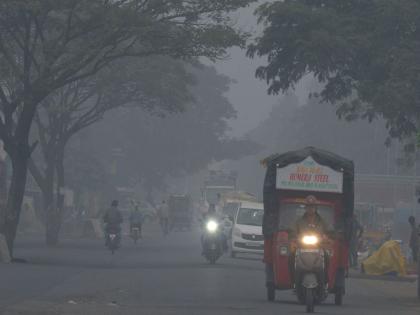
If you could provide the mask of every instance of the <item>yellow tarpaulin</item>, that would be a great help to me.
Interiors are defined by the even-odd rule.
[[[366,274],[371,275],[385,275],[391,273],[396,273],[400,276],[404,276],[407,274],[405,257],[402,255],[400,246],[397,241],[386,241],[381,247],[362,263],[363,269]]]

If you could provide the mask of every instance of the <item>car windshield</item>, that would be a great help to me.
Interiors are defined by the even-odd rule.
[[[297,203],[290,203],[281,205],[280,209],[279,218],[279,230],[291,230],[295,229],[296,222],[301,218],[302,218],[305,213],[305,205]],[[331,206],[323,205],[318,205],[317,208],[317,212],[321,217],[327,225],[327,230],[334,230],[334,210]]]
[[[263,210],[261,209],[241,208],[238,213],[237,219],[236,223],[241,225],[262,226],[263,216]]]
[[[230,202],[226,204],[223,209],[223,214],[229,217],[233,217],[235,216],[240,204],[236,202]]]

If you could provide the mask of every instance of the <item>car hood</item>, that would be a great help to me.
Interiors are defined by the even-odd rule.
[[[257,226],[245,225],[235,224],[235,227],[239,229],[242,232],[240,233],[249,234],[262,235],[262,228],[261,226]]]

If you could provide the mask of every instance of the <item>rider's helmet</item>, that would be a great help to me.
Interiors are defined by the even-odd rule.
[[[314,206],[319,204],[319,202],[316,197],[312,195],[308,195],[305,199],[305,205],[310,206],[310,205]]]
[[[317,209],[317,207],[319,204],[319,202],[315,196],[311,195],[310,195],[306,197],[304,202],[306,211],[306,214],[315,214]]]
[[[209,207],[208,212],[213,214],[216,213],[215,203],[214,205],[213,203],[209,205]]]

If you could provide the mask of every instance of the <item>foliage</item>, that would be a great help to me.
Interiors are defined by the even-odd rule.
[[[375,121],[371,123],[364,121],[347,122],[336,118],[334,107],[328,104],[322,104],[315,98],[311,98],[305,103],[300,103],[295,94],[289,93],[281,98],[278,103],[274,105],[272,111],[267,119],[261,122],[259,126],[249,133],[248,137],[253,141],[264,147],[264,151],[257,155],[249,156],[228,166],[239,172],[239,185],[244,189],[260,195],[265,172],[264,167],[258,167],[262,159],[275,153],[282,153],[303,148],[307,146],[314,146],[337,153],[354,161],[357,173],[378,174],[391,174],[406,175],[413,171],[411,166],[399,168],[395,163],[402,158],[402,147],[397,141],[393,141],[390,147],[385,147],[384,142],[387,137],[387,132],[384,121]]]
[[[138,58],[159,55],[188,59],[196,57],[205,57],[216,59],[224,56],[227,48],[244,44],[246,34],[236,30],[232,23],[229,12],[249,4],[252,0],[219,0],[211,1],[193,0],[189,1],[145,0],[121,0],[117,1],[101,0],[5,0],[0,2],[0,68],[3,75],[0,84],[0,137],[3,141],[5,149],[11,158],[13,171],[9,191],[7,207],[0,216],[0,232],[5,234],[11,253],[12,251],[26,183],[28,160],[37,143],[30,144],[30,133],[33,121],[41,102],[61,88],[91,77],[121,58],[127,57]]]
[[[214,160],[235,159],[255,152],[259,146],[247,140],[230,139],[226,134],[229,130],[227,120],[235,117],[236,113],[232,106],[224,95],[230,83],[229,79],[220,75],[211,67],[201,65],[190,69],[195,78],[196,84],[190,88],[194,100],[189,102],[184,113],[163,117],[156,117],[137,109],[131,108],[120,109],[105,119],[104,123],[92,129],[93,135],[90,141],[93,149],[99,154],[106,165],[111,165],[114,158],[119,158],[118,177],[120,185],[134,185],[141,182],[146,188],[164,190],[166,178],[174,176],[181,176],[195,172],[205,167]],[[113,120],[120,128],[116,129],[109,128],[109,120]],[[120,153],[119,157],[115,157],[116,148]]]
[[[420,2],[416,0],[369,0],[365,1],[353,0],[344,1],[324,0],[286,0],[262,5],[257,12],[260,22],[265,25],[264,33],[247,49],[250,57],[256,56],[267,56],[267,65],[260,67],[256,73],[257,77],[266,80],[269,85],[269,93],[276,93],[292,88],[304,76],[311,72],[324,85],[320,94],[323,101],[340,104],[336,114],[349,120],[360,118],[371,120],[382,117],[385,121],[391,137],[403,138],[412,135],[418,128],[420,97],[419,91],[420,83],[419,69],[420,65]]]

